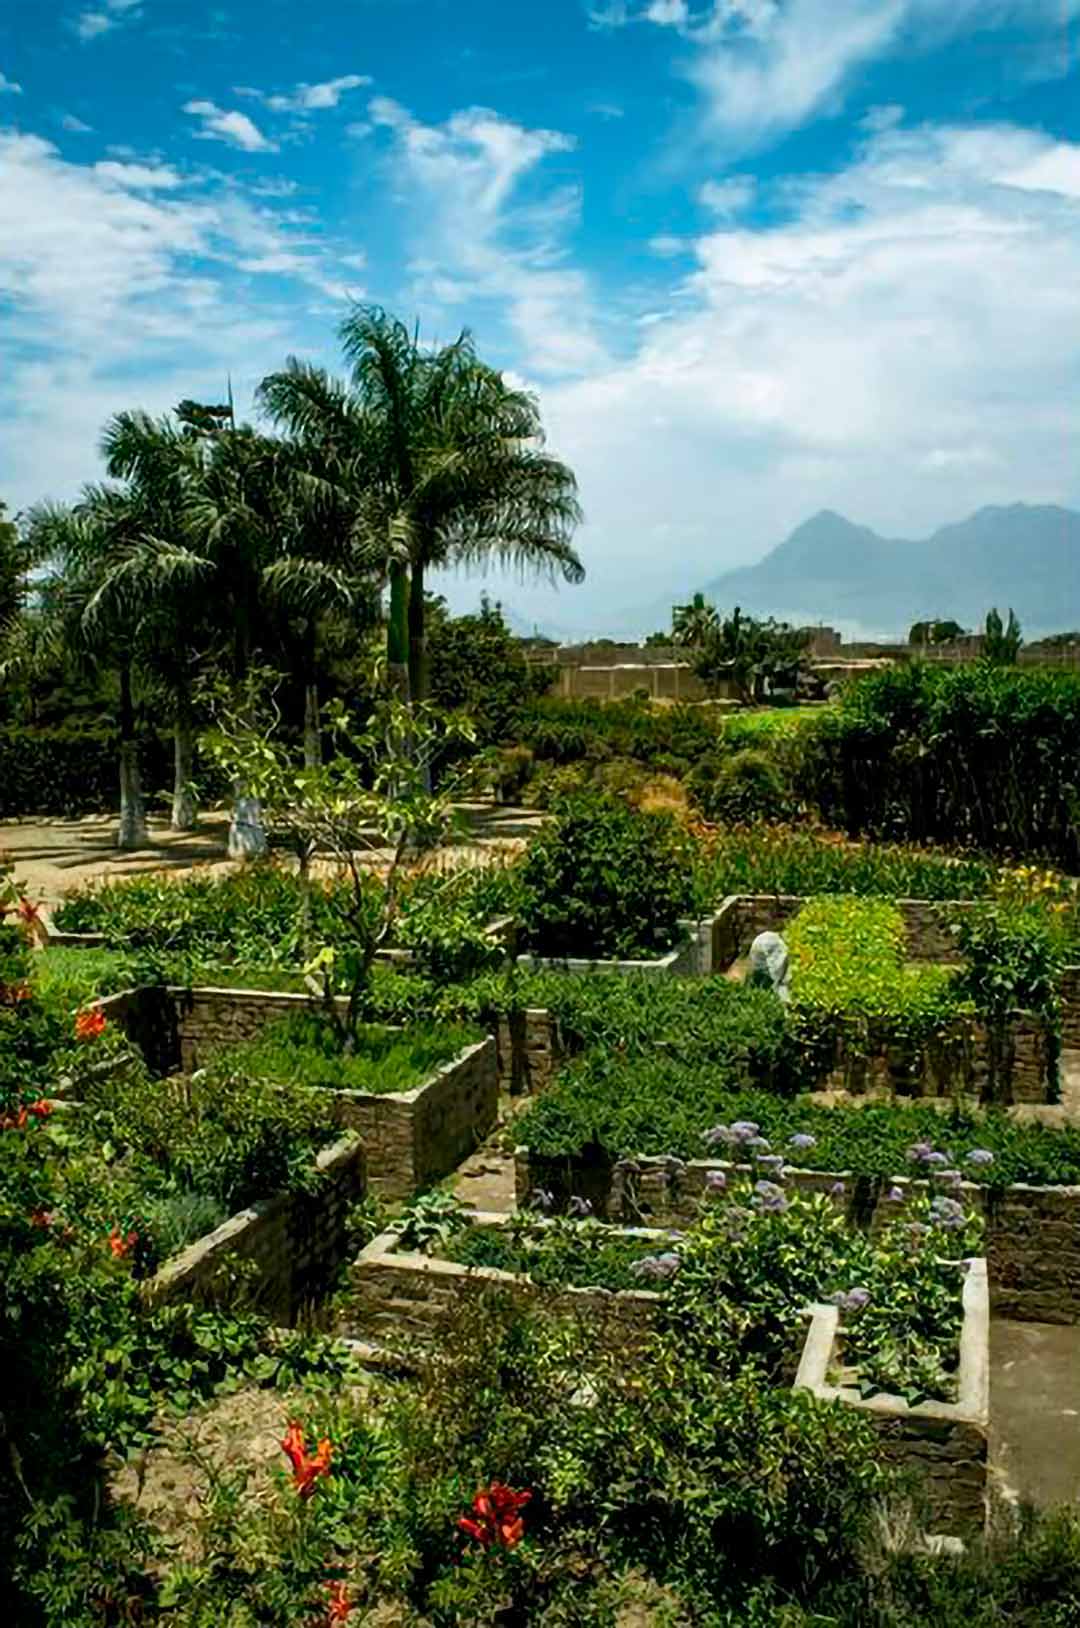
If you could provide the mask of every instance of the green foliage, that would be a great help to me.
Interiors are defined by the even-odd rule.
[[[908,643],[914,645],[935,645],[950,644],[963,637],[965,631],[959,623],[952,619],[936,620],[920,620],[911,625],[908,635]]]
[[[784,929],[791,960],[791,1016],[795,1040],[819,1072],[827,1072],[840,1056],[869,1056],[900,1045],[909,1049],[913,1073],[918,1074],[920,1052],[959,1033],[958,1020],[969,1013],[955,969],[934,965],[909,965],[906,960],[906,935],[903,917],[895,905],[884,900],[827,895],[810,900]]]
[[[1005,624],[996,606],[986,616],[983,649],[984,659],[994,665],[1004,666],[1015,664],[1022,642],[1021,624],[1011,606],[1008,613],[1008,619]]]
[[[802,791],[827,822],[847,830],[920,842],[962,843],[993,853],[1044,854],[1072,871],[1080,865],[1076,814],[1080,792],[1080,680],[1075,675],[982,664],[951,669],[914,665],[880,671],[847,688],[838,704],[822,711],[819,727],[806,737]]]
[[[683,1160],[710,1158],[707,1133],[719,1124],[757,1123],[761,1135],[791,1166],[884,1179],[919,1171],[909,1151],[921,1142],[937,1148],[969,1180],[994,1188],[1022,1181],[1041,1186],[1080,1182],[1080,1129],[1019,1122],[996,1110],[943,1112],[932,1107],[868,1102],[857,1109],[821,1107],[804,1098],[786,1099],[768,1090],[742,1088],[731,1082],[734,1070],[699,1062],[692,1065],[646,1056],[612,1057],[597,1049],[572,1062],[540,1097],[530,1103],[515,1125],[516,1140],[545,1159],[576,1159],[604,1167],[621,1158],[673,1155]],[[968,1159],[975,1148],[992,1153],[986,1165]],[[792,1136],[813,1138],[807,1148],[791,1142]]]
[[[694,770],[689,779],[689,788],[706,819],[733,823],[786,818],[793,813],[791,794],[785,786],[780,770],[773,756],[753,746],[747,746],[722,757],[704,759]]]
[[[465,1047],[484,1037],[479,1030],[465,1026],[415,1023],[403,1031],[365,1024],[356,1031],[354,1051],[343,1057],[338,1036],[320,1013],[309,1009],[276,1021],[251,1040],[230,1048],[215,1058],[215,1069],[235,1070],[239,1076],[306,1087],[382,1093],[409,1091],[428,1081],[434,1071],[457,1057]]]
[[[521,641],[512,635],[498,604],[494,605],[484,596],[477,614],[470,616],[432,618],[428,635],[429,691],[432,702],[446,711],[463,710],[476,720],[477,744],[486,745],[506,739],[519,708],[549,689],[557,669],[527,663]]]
[[[440,1254],[460,1264],[527,1275],[540,1287],[600,1287],[613,1291],[644,1289],[654,1287],[634,1269],[663,1246],[655,1237],[632,1237],[597,1222],[572,1220],[561,1217],[543,1223],[527,1215],[516,1217],[508,1227],[472,1226],[458,1230],[444,1243],[440,1240]]]
[[[10,726],[0,729],[0,818],[12,818],[31,814],[58,815],[67,818],[115,810],[119,806],[118,755],[119,742],[115,731],[98,723],[91,727],[78,723],[50,728]],[[155,790],[168,784],[171,773],[171,743],[155,735],[145,735],[139,743],[140,773],[144,785]]]
[[[999,872],[994,862],[977,855],[956,855],[901,844],[847,841],[834,833],[766,825],[748,825],[721,829],[707,834],[704,862],[714,900],[736,893],[810,896],[823,893],[937,900],[976,898],[993,893]]]
[[[678,920],[694,907],[692,848],[670,815],[634,811],[610,795],[583,794],[562,804],[553,820],[531,842],[521,866],[521,918],[525,943],[539,955],[634,958],[663,955],[678,942]]]
[[[745,615],[737,605],[730,616],[722,618],[714,612],[710,621],[696,620],[680,641],[690,649],[695,672],[713,692],[726,677],[733,680],[745,701],[760,700],[767,692],[768,684],[794,691],[808,636],[790,625],[771,618],[764,620]]]
[[[1068,924],[1038,902],[1022,904],[1005,899],[982,902],[960,918],[956,931],[965,962],[958,985],[980,1010],[997,1017],[1022,1008],[1057,1018],[1059,977],[1070,946]]]

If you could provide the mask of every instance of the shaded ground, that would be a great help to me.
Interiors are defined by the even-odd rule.
[[[991,1427],[990,1460],[999,1495],[1009,1503],[1030,1502],[1042,1507],[1080,1501],[1080,1327],[993,1320],[990,1338]]]
[[[0,822],[0,851],[14,863],[16,877],[34,900],[54,904],[65,891],[99,878],[154,872],[179,872],[196,866],[227,867],[232,863],[227,856],[228,814],[212,812],[202,815],[197,832],[173,833],[164,819],[150,819],[150,845],[136,852],[121,852],[115,847],[116,816],[88,816],[80,819]],[[536,811],[477,802],[459,805],[465,831],[450,847],[455,861],[481,862],[496,852],[516,852],[545,818]],[[370,858],[377,863],[378,850]]]

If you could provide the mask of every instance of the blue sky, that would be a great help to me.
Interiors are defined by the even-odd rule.
[[[97,473],[96,436],[110,411],[221,396],[228,373],[244,409],[260,376],[291,351],[335,365],[335,326],[349,297],[381,302],[443,338],[470,324],[484,354],[538,391],[552,443],[578,470],[587,519],[578,540],[590,579],[576,591],[492,584],[517,611],[565,630],[634,624],[641,610],[761,555],[811,512],[830,506],[891,536],[922,534],[987,502],[1080,500],[1080,0],[372,0],[18,0],[0,15],[0,494],[17,507],[47,495],[64,498]],[[476,585],[457,584],[455,601],[475,600]]]

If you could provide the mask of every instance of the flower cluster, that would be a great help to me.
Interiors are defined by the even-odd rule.
[[[99,1038],[104,1032],[107,1026],[106,1016],[97,1008],[77,1014],[75,1021],[75,1036],[80,1041],[86,1041]]]
[[[672,1250],[659,1255],[642,1257],[629,1268],[634,1276],[653,1281],[668,1281],[675,1275],[681,1263],[679,1255]]]
[[[462,1516],[457,1523],[460,1530],[486,1548],[498,1547],[509,1549],[516,1547],[524,1535],[524,1523],[520,1512],[533,1496],[530,1490],[517,1491],[498,1481],[492,1481],[486,1489],[481,1489],[472,1500],[472,1516]]]
[[[0,1130],[24,1129],[30,1120],[43,1120],[51,1114],[54,1105],[47,1099],[39,1099],[30,1103],[20,1105],[15,1112],[0,1116]]]
[[[297,1423],[291,1422],[280,1445],[291,1464],[293,1485],[301,1499],[308,1499],[313,1495],[318,1479],[329,1475],[332,1455],[332,1445],[328,1438],[321,1439],[314,1454],[308,1454],[302,1429]]]

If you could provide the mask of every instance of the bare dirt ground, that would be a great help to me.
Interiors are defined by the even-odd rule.
[[[227,855],[228,814],[214,811],[201,815],[198,829],[189,833],[173,833],[164,819],[151,818],[149,846],[136,852],[122,852],[115,846],[116,815],[0,822],[0,852],[14,864],[15,876],[33,900],[51,905],[70,889],[101,878],[154,872],[177,873],[198,866],[226,868],[232,864]],[[447,851],[451,862],[485,863],[495,855],[517,852],[544,818],[535,811],[477,802],[460,805],[463,830]],[[373,863],[379,862],[378,849],[369,855]]]

